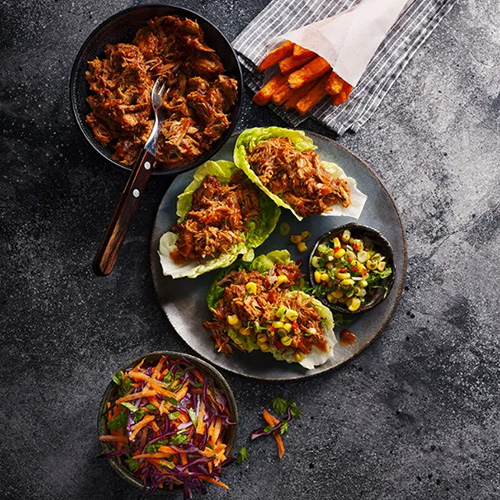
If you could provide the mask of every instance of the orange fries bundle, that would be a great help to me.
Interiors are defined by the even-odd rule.
[[[259,105],[265,105],[272,100],[276,104],[282,106],[287,110],[296,109],[299,113],[304,114],[308,112],[326,96],[331,95],[331,101],[333,105],[340,105],[347,100],[353,87],[333,71],[329,63],[323,58],[311,51],[289,41],[286,41],[268,54],[258,67],[257,71],[262,72],[276,65],[279,67],[279,72],[272,78],[255,94],[253,101]]]

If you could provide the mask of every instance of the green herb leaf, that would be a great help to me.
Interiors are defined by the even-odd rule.
[[[242,464],[248,459],[248,452],[246,447],[242,447],[238,452],[237,459],[237,464],[241,465]]]
[[[136,423],[143,419],[146,414],[147,413],[143,410],[138,410],[138,411],[134,413],[133,419],[134,423]]]
[[[268,432],[272,430],[274,427],[273,425],[269,425],[264,428],[264,432]]]
[[[156,411],[157,409],[158,408],[154,405],[149,403],[146,406],[145,404],[145,408],[152,411]]]
[[[279,395],[278,395],[273,398],[271,402],[271,406],[274,412],[278,414],[283,414],[286,412],[288,405],[286,400],[284,399]]]
[[[113,382],[117,385],[120,386],[122,382],[122,374],[121,372],[116,374],[112,377]]]
[[[132,386],[132,381],[127,375],[122,381],[121,386],[121,390],[122,394],[127,394],[130,390]]]
[[[300,418],[301,414],[301,413],[295,402],[296,401],[290,400],[288,402],[289,409],[290,407],[291,415],[295,418]]]
[[[352,320],[345,318],[342,314],[338,313],[336,314],[334,314],[334,321],[336,325],[347,325],[351,324],[353,320]]]
[[[122,402],[121,405],[129,410],[134,413],[140,410],[139,409],[139,408],[133,404],[128,402]]]
[[[179,411],[176,411],[168,414],[168,419],[172,421],[173,420],[177,419],[179,417],[180,413]]]
[[[131,458],[129,458],[125,460],[126,465],[128,466],[129,470],[134,471],[140,466],[140,464],[139,460]]]
[[[284,433],[288,432],[288,425],[289,425],[287,421],[286,421],[282,423],[280,430],[280,434],[286,434]]]
[[[169,403],[175,406],[177,406],[178,402],[177,399],[176,399],[172,397],[165,397],[164,400]]]
[[[163,382],[165,383],[169,383],[172,379],[172,372],[170,372],[163,378]]]
[[[390,268],[386,268],[385,270],[379,273],[379,276],[381,280],[388,278],[392,273],[392,269]]]
[[[189,416],[194,426],[196,427],[197,423],[197,416],[196,411],[192,408],[191,407],[188,411]]]
[[[170,444],[176,445],[180,445],[184,443],[188,440],[188,436],[185,434],[178,434],[176,435],[171,437],[170,440]]]
[[[126,425],[128,416],[127,412],[123,411],[122,412],[117,415],[117,416],[107,423],[107,426],[109,430],[118,430]]]

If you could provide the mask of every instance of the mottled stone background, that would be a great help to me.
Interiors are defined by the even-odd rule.
[[[260,440],[249,445],[249,462],[226,470],[230,493],[211,487],[207,498],[260,499],[487,499],[500,498],[499,332],[498,255],[500,250],[499,91],[500,15],[498,0],[461,0],[419,51],[369,123],[358,133],[337,139],[373,166],[394,196],[406,226],[409,249],[409,272],[404,294],[393,320],[377,341],[358,358],[341,369],[308,381],[284,384],[260,383],[228,374],[241,411],[240,446],[249,444],[249,432],[260,425],[259,411],[276,392],[296,399],[304,414],[285,438],[287,453],[280,463],[272,440]],[[0,111],[2,127],[0,176],[1,250],[1,447],[0,498],[18,499],[135,499],[143,496],[123,483],[105,462],[97,460],[96,417],[99,399],[113,371],[127,360],[152,349],[190,350],[169,328],[155,297],[149,269],[149,239],[156,211],[168,180],[155,178],[138,213],[113,276],[104,279],[93,276],[90,263],[125,182],[126,174],[107,164],[86,144],[69,113],[68,90],[70,67],[81,44],[95,26],[116,11],[143,2],[97,1],[0,1],[1,66]],[[201,12],[233,39],[267,3],[231,0],[205,1],[187,0],[181,4]],[[269,110],[253,107],[247,91],[240,127],[281,123]],[[306,127],[329,134],[308,122]]]

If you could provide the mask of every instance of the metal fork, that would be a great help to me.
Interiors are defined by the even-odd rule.
[[[151,174],[151,170],[155,162],[158,142],[163,122],[167,115],[162,106],[163,96],[170,90],[166,83],[157,79],[152,89],[151,96],[151,103],[155,116],[155,121],[145,146],[137,158],[131,173],[94,259],[93,266],[94,272],[101,277],[111,274],[117,260],[120,249],[124,241],[134,215],[140,204],[141,198]]]

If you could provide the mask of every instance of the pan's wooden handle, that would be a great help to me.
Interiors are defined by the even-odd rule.
[[[137,160],[119,201],[93,262],[93,268],[95,273],[100,276],[106,276],[111,273],[117,260],[119,251],[125,239],[128,230],[134,215],[141,202],[142,197],[151,173],[155,158],[151,153],[143,150]]]

